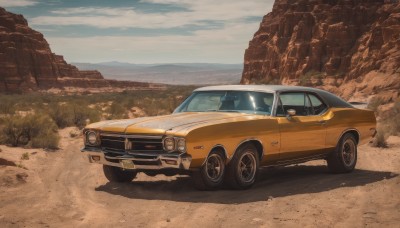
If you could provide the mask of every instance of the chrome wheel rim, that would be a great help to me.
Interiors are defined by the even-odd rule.
[[[343,143],[342,150],[342,157],[343,161],[346,166],[350,166],[354,164],[356,153],[356,146],[353,140],[349,139],[348,139]]]
[[[256,159],[254,153],[251,152],[251,151],[247,151],[240,157],[238,165],[238,175],[241,181],[246,183],[251,182],[253,181],[256,173],[257,165]]]
[[[214,182],[219,182],[217,181],[221,180],[224,169],[224,165],[223,160],[220,156],[216,154],[213,154],[209,156],[207,160],[205,169],[207,176],[210,180]]]

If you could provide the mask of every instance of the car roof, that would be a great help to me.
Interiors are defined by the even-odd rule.
[[[195,90],[196,91],[224,91],[228,90],[233,91],[254,91],[267,92],[288,91],[315,91],[315,90],[319,91],[321,90],[309,87],[295,86],[273,85],[220,85],[218,86],[212,86],[202,87]]]
[[[312,92],[318,94],[324,101],[328,106],[333,107],[354,107],[339,97],[331,93],[324,90],[309,87],[297,86],[273,85],[220,85],[218,86],[212,86],[202,87],[194,90],[194,92],[201,91],[248,91],[265,92],[269,93],[282,92],[292,92],[299,91]]]

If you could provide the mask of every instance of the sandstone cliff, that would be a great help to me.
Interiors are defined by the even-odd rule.
[[[385,98],[388,102],[399,96],[400,82],[400,5],[398,1],[366,0],[276,0],[272,12],[268,13],[263,19],[258,30],[249,44],[244,57],[244,68],[241,83],[246,84],[275,83],[319,86],[332,91],[348,99],[366,99],[369,95],[386,93]]]
[[[22,15],[18,15],[11,13],[0,7],[0,92],[5,91],[26,91],[42,89],[71,87],[90,88],[116,87],[120,88],[143,87],[148,87],[149,83],[125,82],[121,82],[113,80],[105,80],[99,71],[81,71],[76,67],[66,62],[62,56],[54,54],[42,34],[30,28],[26,20]]]

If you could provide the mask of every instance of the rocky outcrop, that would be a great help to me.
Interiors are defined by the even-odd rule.
[[[391,91],[391,96],[397,97],[400,87],[400,3],[396,0],[386,1],[378,0],[276,0],[272,12],[268,13],[263,19],[258,30],[249,44],[244,57],[244,68],[241,83],[246,84],[272,83],[295,84],[314,86],[321,86],[349,99],[358,94],[361,98],[384,90]],[[377,85],[371,84],[375,79]]]
[[[139,86],[148,87],[148,83],[126,82],[117,82],[113,80],[105,80],[99,71],[81,71],[76,67],[66,62],[62,56],[52,53],[49,45],[42,34],[30,28],[26,20],[22,15],[18,15],[11,13],[0,7],[0,92],[5,91],[28,91],[42,89],[70,87],[91,88],[111,87],[116,86],[120,88],[130,88]]]

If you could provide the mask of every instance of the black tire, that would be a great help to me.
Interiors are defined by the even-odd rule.
[[[136,177],[137,173],[136,171],[124,170],[122,168],[111,166],[103,165],[103,171],[107,179],[111,182],[130,182]]]
[[[259,168],[259,158],[256,147],[252,143],[247,143],[239,148],[236,152],[232,159],[228,164],[225,177],[225,181],[227,185],[232,188],[241,190],[250,188],[254,184],[256,180]]]
[[[216,190],[222,187],[225,173],[225,162],[226,160],[223,152],[217,150],[211,152],[207,158],[203,166],[197,171],[193,172],[192,176],[194,183],[195,187],[200,190]]]
[[[353,134],[349,133],[345,133],[339,141],[337,147],[336,145],[335,151],[328,156],[327,161],[328,166],[329,170],[333,173],[348,173],[353,171],[356,165],[357,161],[357,142]]]

